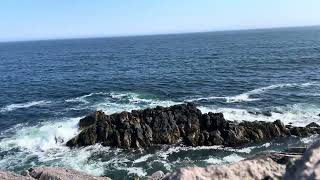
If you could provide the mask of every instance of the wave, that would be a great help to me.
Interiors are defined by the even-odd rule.
[[[298,87],[303,87],[301,88],[312,86],[320,86],[320,84],[316,82],[308,82],[306,83],[295,83],[277,84],[259,88],[237,95],[233,96],[224,96],[218,97],[220,96],[214,96],[197,98],[186,100],[186,102],[192,102],[204,100],[221,99],[226,99],[224,100],[228,103],[243,102],[257,101],[261,99],[257,98],[252,98],[249,96],[261,94],[266,92],[270,90],[278,89],[279,88]]]
[[[18,109],[27,108],[35,106],[43,106],[51,103],[51,101],[41,100],[43,101],[34,101],[23,103],[11,104],[4,107],[0,109],[0,112],[6,112],[13,111]]]

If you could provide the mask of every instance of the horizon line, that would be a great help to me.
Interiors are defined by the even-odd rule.
[[[191,34],[202,33],[225,32],[240,31],[261,30],[281,29],[294,28],[305,28],[320,27],[320,23],[319,25],[311,25],[291,26],[284,26],[268,27],[248,28],[231,29],[215,30],[192,31],[182,32],[160,33],[133,34],[113,35],[96,35],[80,36],[82,35],[71,37],[58,37],[33,39],[17,40],[6,40],[4,41],[0,40],[0,43],[11,43],[28,42],[47,41],[51,41],[72,40],[78,40],[93,39],[114,38],[136,37],[151,36],[173,35]]]

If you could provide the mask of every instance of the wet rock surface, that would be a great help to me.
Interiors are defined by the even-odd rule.
[[[252,142],[258,142],[270,140],[280,137],[296,136],[301,137],[305,137],[314,134],[320,134],[320,126],[314,122],[304,127],[297,127],[290,125],[285,125],[279,120],[272,122],[257,121],[251,122],[246,121],[238,122],[225,120],[222,113],[208,113],[202,114],[195,104],[189,103],[187,104],[182,104],[169,107],[157,107],[152,109],[134,110],[131,112],[124,112],[107,115],[101,111],[97,111],[80,120],[79,125],[81,131],[78,135],[67,142],[66,145],[70,147],[92,145],[96,143],[100,143],[105,146],[118,147],[127,149],[130,148],[140,148],[163,144],[173,144],[182,143],[188,146],[202,146],[221,145],[234,147],[243,145]]]

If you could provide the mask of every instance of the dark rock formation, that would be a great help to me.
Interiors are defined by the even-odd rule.
[[[105,146],[125,148],[136,148],[147,147],[159,144],[175,144],[182,140],[182,143],[189,146],[207,146],[211,145],[238,146],[251,142],[259,142],[273,139],[279,137],[285,137],[293,135],[300,137],[304,137],[313,134],[320,134],[320,126],[315,123],[311,123],[305,127],[296,127],[289,125],[285,125],[279,120],[272,122],[255,121],[253,122],[244,121],[239,123],[225,120],[222,113],[208,113],[202,114],[200,110],[192,103],[177,105],[169,107],[157,107],[153,109],[137,110],[133,110],[131,113],[127,112],[116,113],[111,115],[106,115],[101,111],[97,111],[80,120],[79,126],[82,131],[75,137],[67,142],[68,147],[92,145],[96,143],[100,143]]]

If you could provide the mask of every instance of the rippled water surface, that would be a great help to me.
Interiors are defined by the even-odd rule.
[[[29,167],[44,165],[70,167],[96,175],[105,175],[118,179],[136,176],[144,176],[158,170],[171,171],[179,167],[196,165],[203,166],[210,164],[222,164],[238,161],[255,153],[267,150],[279,151],[292,146],[311,142],[313,138],[299,139],[282,139],[266,143],[249,145],[238,149],[226,148],[218,146],[202,147],[164,146],[141,150],[126,150],[114,149],[98,145],[72,150],[55,141],[56,136],[66,141],[77,134],[77,123],[79,119],[94,110],[103,110],[109,114],[120,111],[159,106],[166,106],[186,102],[195,102],[202,112],[223,112],[227,120],[258,120],[273,121],[277,119],[296,125],[304,125],[310,122],[320,122],[320,77],[320,27],[296,28],[221,32],[112,38],[0,43],[0,169],[11,170],[18,172]]]

